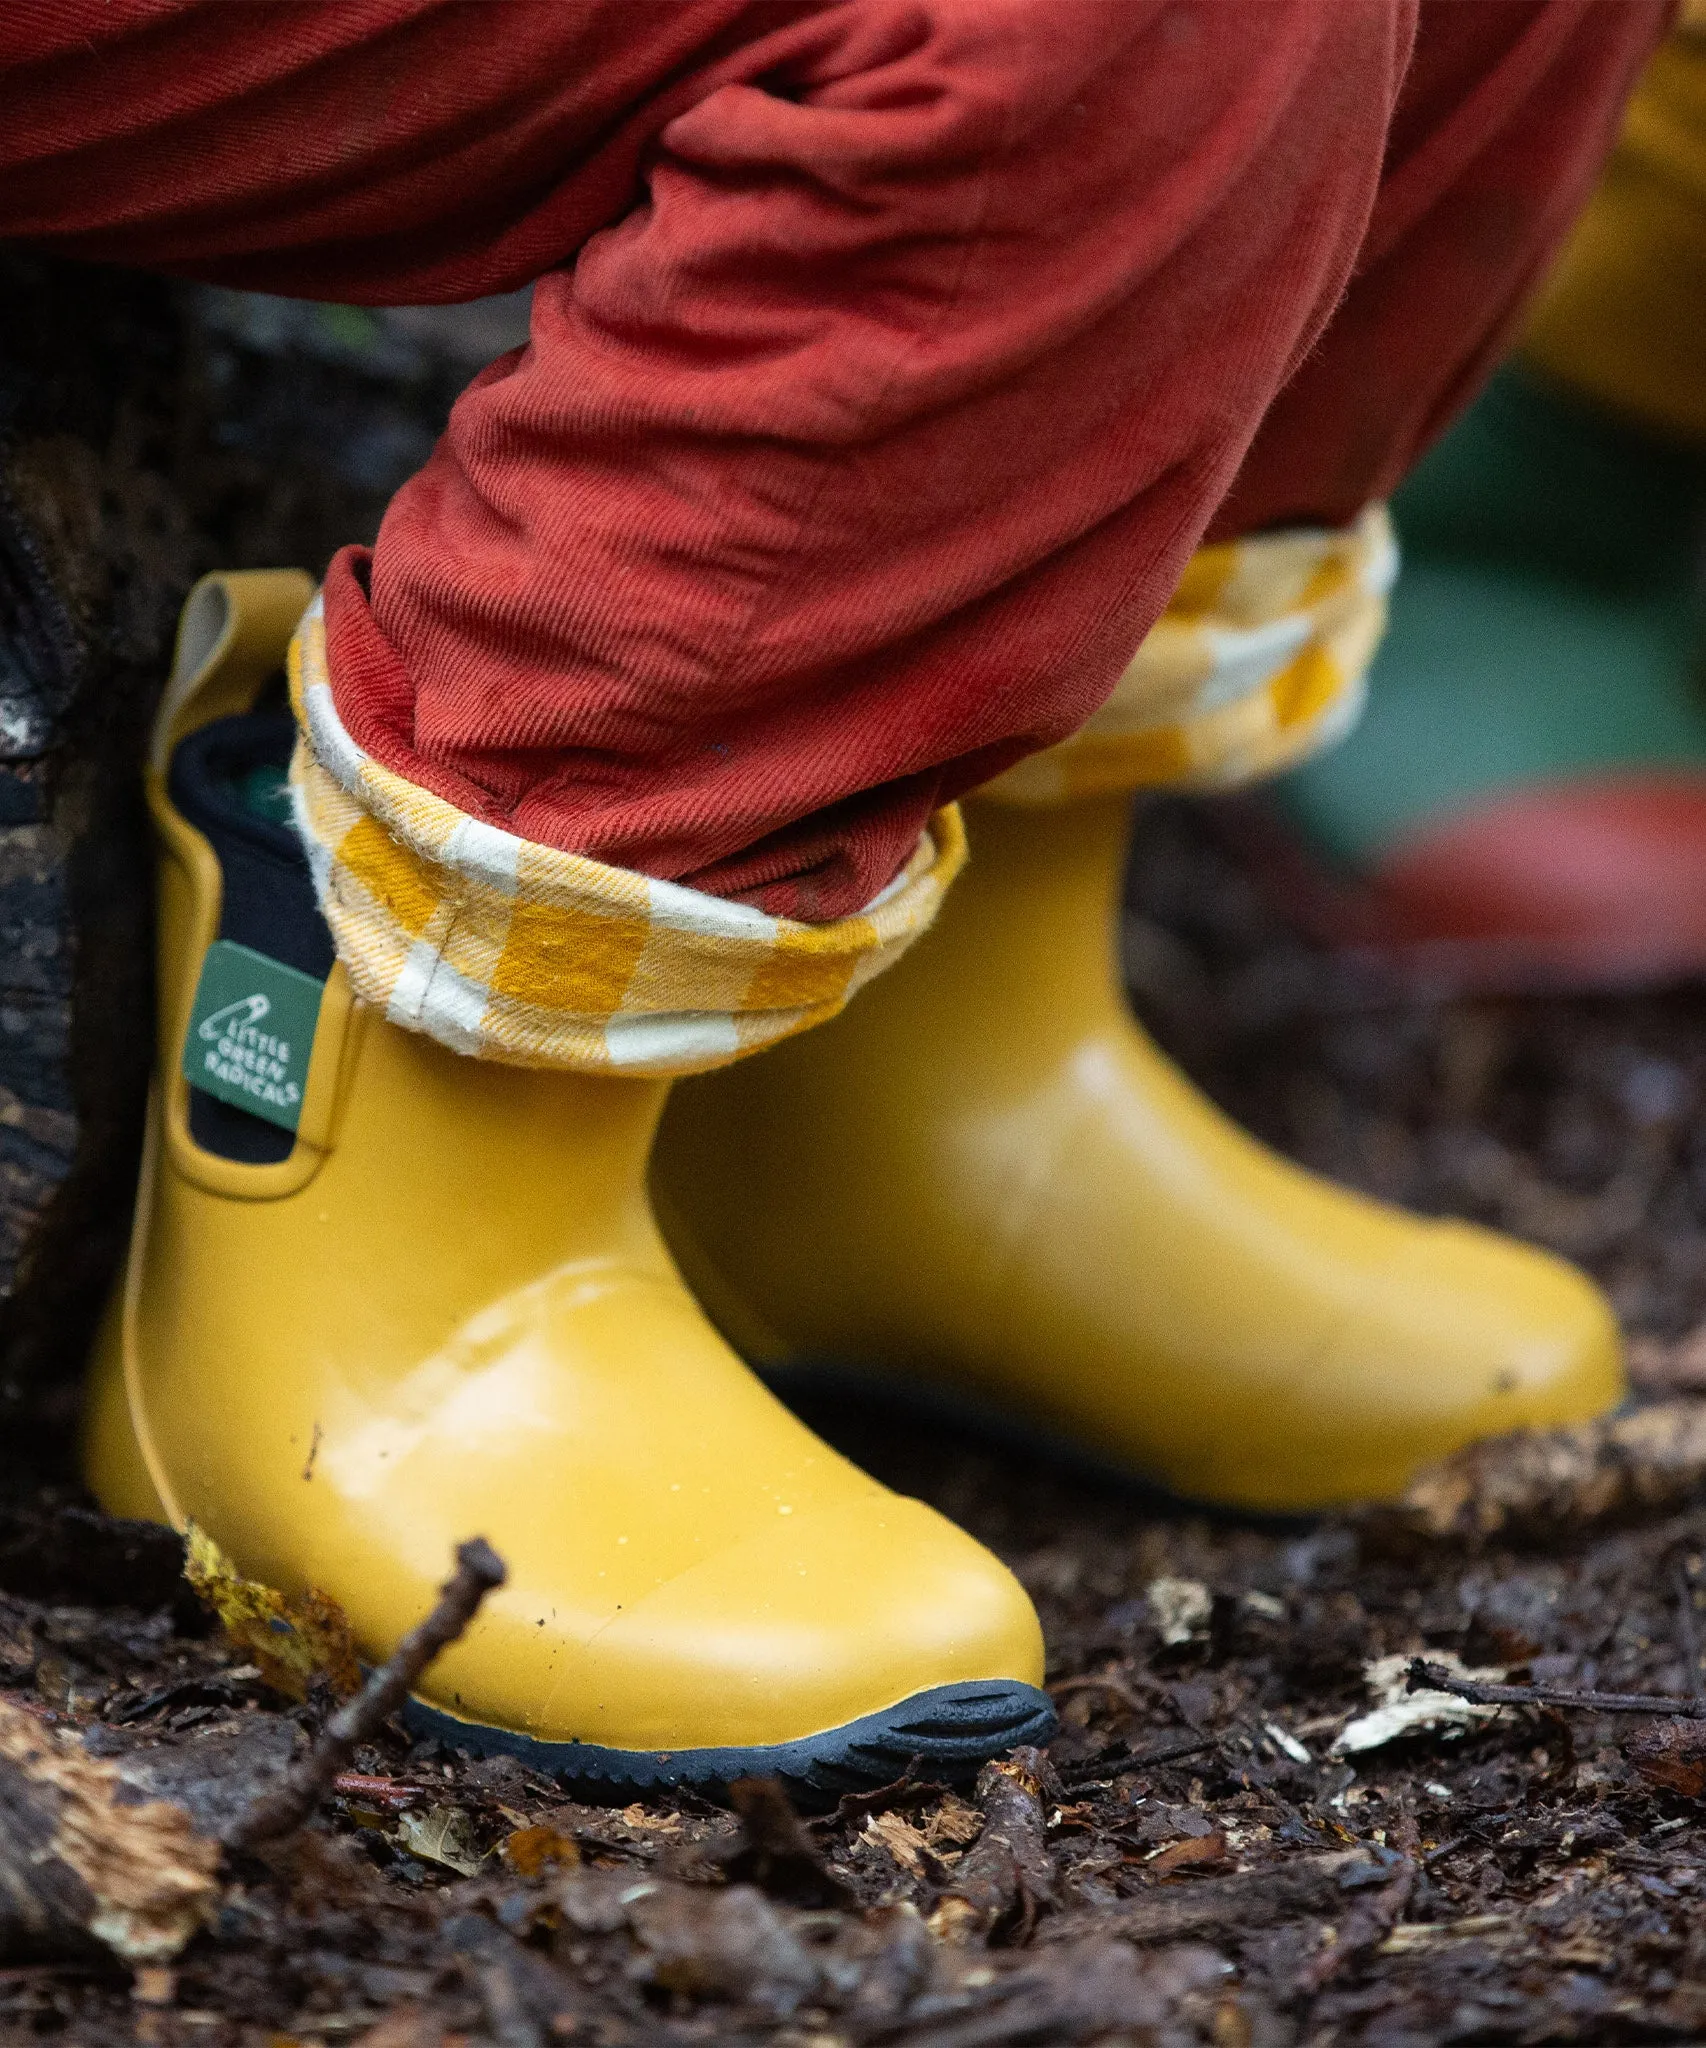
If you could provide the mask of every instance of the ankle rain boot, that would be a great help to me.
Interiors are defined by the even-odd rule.
[[[1615,1324],[1597,1289],[1559,1260],[1464,1223],[1419,1220],[1321,1180],[1266,1149],[1221,1114],[1149,1043],[1122,1001],[1111,945],[1130,806],[1119,796],[1050,809],[972,808],[970,862],[931,935],[841,1018],[764,1061],[679,1085],[664,1120],[653,1174],[661,1221],[690,1281],[730,1338],[763,1365],[830,1362],[993,1407],[1185,1496],[1255,1510],[1300,1511],[1397,1494],[1418,1466],[1475,1438],[1519,1427],[1577,1422],[1613,1406],[1624,1392]]]
[[[508,1582],[428,1673],[413,1723],[478,1753],[509,1752],[572,1783],[620,1790],[772,1773],[811,1793],[890,1780],[914,1758],[954,1775],[1052,1728],[1035,1613],[1000,1562],[928,1507],[888,1492],[818,1441],[771,1396],[706,1323],[656,1235],[645,1188],[646,1162],[667,1082],[532,1070],[460,1056],[351,999],[293,835],[272,814],[292,721],[266,697],[310,588],[294,574],[210,577],[192,594],[147,778],[160,845],[159,1062],[129,1262],[98,1342],[85,1459],[94,1492],[113,1511],[203,1526],[245,1573],[286,1591],[320,1587],[345,1607],[364,1656],[380,1657],[429,1606],[457,1541],[481,1533],[508,1563]]]

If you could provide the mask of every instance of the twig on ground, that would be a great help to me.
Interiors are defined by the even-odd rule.
[[[1401,1854],[1390,1881],[1353,1909],[1330,1944],[1323,1946],[1300,1972],[1297,1988],[1302,1997],[1312,1997],[1347,1966],[1372,1954],[1386,1939],[1408,1906],[1418,1871],[1419,1834],[1407,1801],[1401,1810],[1393,1834],[1393,1845]]]
[[[779,1781],[773,1778],[742,1778],[727,1786],[729,1801],[741,1823],[738,1833],[718,1846],[708,1845],[700,1850],[701,1859],[721,1867],[726,1879],[756,1884],[766,1895],[806,1907],[847,1908],[856,1904],[854,1892],[831,1869]]]
[[[1180,1740],[1131,1754],[1120,1766],[1121,1769],[1139,1769],[1184,1759],[1219,1747],[1220,1738],[1217,1734]]]
[[[1048,1688],[1051,1697],[1058,1701],[1086,1691],[1101,1692],[1117,1700],[1131,1712],[1141,1714],[1146,1711],[1145,1704],[1129,1684],[1114,1675],[1092,1674],[1057,1681]]]
[[[949,1786],[922,1777],[925,1758],[919,1755],[912,1758],[900,1777],[886,1785],[864,1792],[853,1792],[842,1795],[833,1814],[819,1816],[804,1823],[812,1831],[824,1830],[838,1823],[855,1824],[867,1816],[893,1810],[914,1810],[944,1796]]]
[[[1108,1781],[1118,1774],[1174,1762],[1218,1748],[1220,1739],[1217,1735],[1187,1737],[1146,1750],[1134,1751],[1123,1745],[1109,1752],[1086,1759],[1075,1765],[1057,1769],[1057,1775],[1065,1786],[1080,1788],[1099,1781]]]
[[[1051,1897],[1054,1878],[1046,1850],[1046,1824],[1042,1804],[1042,1779],[1047,1767],[1040,1750],[1020,1746],[1009,1759],[984,1766],[975,1793],[986,1814],[983,1832],[958,1866],[953,1884],[930,1915],[930,1930],[946,1941],[959,1944],[992,1937],[1018,1906],[1028,1921],[1038,1901]]]
[[[373,1672],[360,1692],[331,1718],[307,1755],[278,1784],[257,1798],[223,1837],[227,1849],[250,1849],[299,1829],[347,1767],[360,1743],[371,1738],[402,1702],[437,1655],[464,1632],[487,1593],[504,1583],[506,1567],[484,1539],[475,1538],[458,1547],[456,1572],[443,1588],[434,1610],[399,1643],[389,1659]]]
[[[1447,1692],[1479,1705],[1531,1706],[1600,1712],[1653,1715],[1706,1720],[1706,1699],[1565,1689],[1541,1685],[1509,1685],[1464,1679],[1442,1666],[1417,1657],[1409,1665],[1409,1689],[1428,1689]]]
[[[1132,1943],[1148,1946],[1203,1940],[1217,1942],[1303,1917],[1326,1917],[1341,1912],[1348,1879],[1362,1885],[1375,1877],[1380,1868],[1370,1849],[1359,1848],[1293,1858],[1224,1876],[1159,1883],[1090,1916],[1062,1916],[1039,1932],[1039,1943],[1079,1937],[1087,1924]]]

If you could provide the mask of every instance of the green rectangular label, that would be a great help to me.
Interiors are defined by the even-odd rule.
[[[183,1073],[190,1084],[291,1132],[297,1129],[324,983],[235,942],[219,940],[208,948],[196,994],[183,1055]]]

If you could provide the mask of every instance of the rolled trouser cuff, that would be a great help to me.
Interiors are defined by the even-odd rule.
[[[1046,806],[1097,795],[1153,788],[1209,790],[1232,788],[1285,770],[1344,736],[1356,722],[1365,698],[1367,670],[1382,638],[1398,558],[1388,510],[1376,503],[1342,529],[1287,529],[1198,549],[1176,593],[1098,712],[1072,737],[1020,762],[978,793],[1016,805]]]
[[[904,869],[862,913],[813,926],[533,842],[480,820],[380,765],[349,736],[333,700],[321,603],[316,598],[291,645],[289,680],[300,733],[290,775],[294,805],[321,907],[356,995],[401,1026],[424,1033],[457,1052],[509,1063],[579,1072],[664,1076],[709,1071],[828,1019],[927,929],[965,854],[964,830],[953,806],[935,814]]]

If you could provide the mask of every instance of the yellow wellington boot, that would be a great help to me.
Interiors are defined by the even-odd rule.
[[[211,577],[192,595],[148,773],[161,846],[159,1065],[129,1264],[100,1340],[87,1427],[87,1473],[110,1509],[202,1525],[246,1573],[287,1591],[319,1586],[346,1608],[364,1654],[378,1657],[429,1607],[458,1540],[483,1533],[508,1563],[509,1581],[429,1672],[414,1720],[477,1752],[507,1751],[575,1783],[626,1788],[771,1772],[818,1791],[893,1778],[914,1755],[955,1774],[1052,1727],[1034,1610],[1000,1562],[922,1503],[894,1496],[827,1448],[778,1405],[705,1321],[656,1236],[645,1190],[646,1162],[666,1083],[524,1070],[461,1057],[351,1001],[292,834],[271,816],[291,730],[288,712],[259,710],[309,588],[299,576]]]
[[[760,1363],[836,1361],[991,1403],[1189,1497],[1261,1510],[1302,1510],[1395,1494],[1420,1464],[1478,1437],[1520,1426],[1574,1422],[1612,1407],[1624,1391],[1614,1319],[1594,1286],[1561,1261],[1470,1225],[1416,1219],[1316,1178],[1263,1147],[1216,1110],[1143,1036],[1118,991],[1112,940],[1129,807],[1122,797],[1045,811],[976,806],[970,863],[931,934],[833,1023],[747,1066],[680,1084],[664,1119],[653,1176],[661,1220],[692,1285],[732,1339]]]

